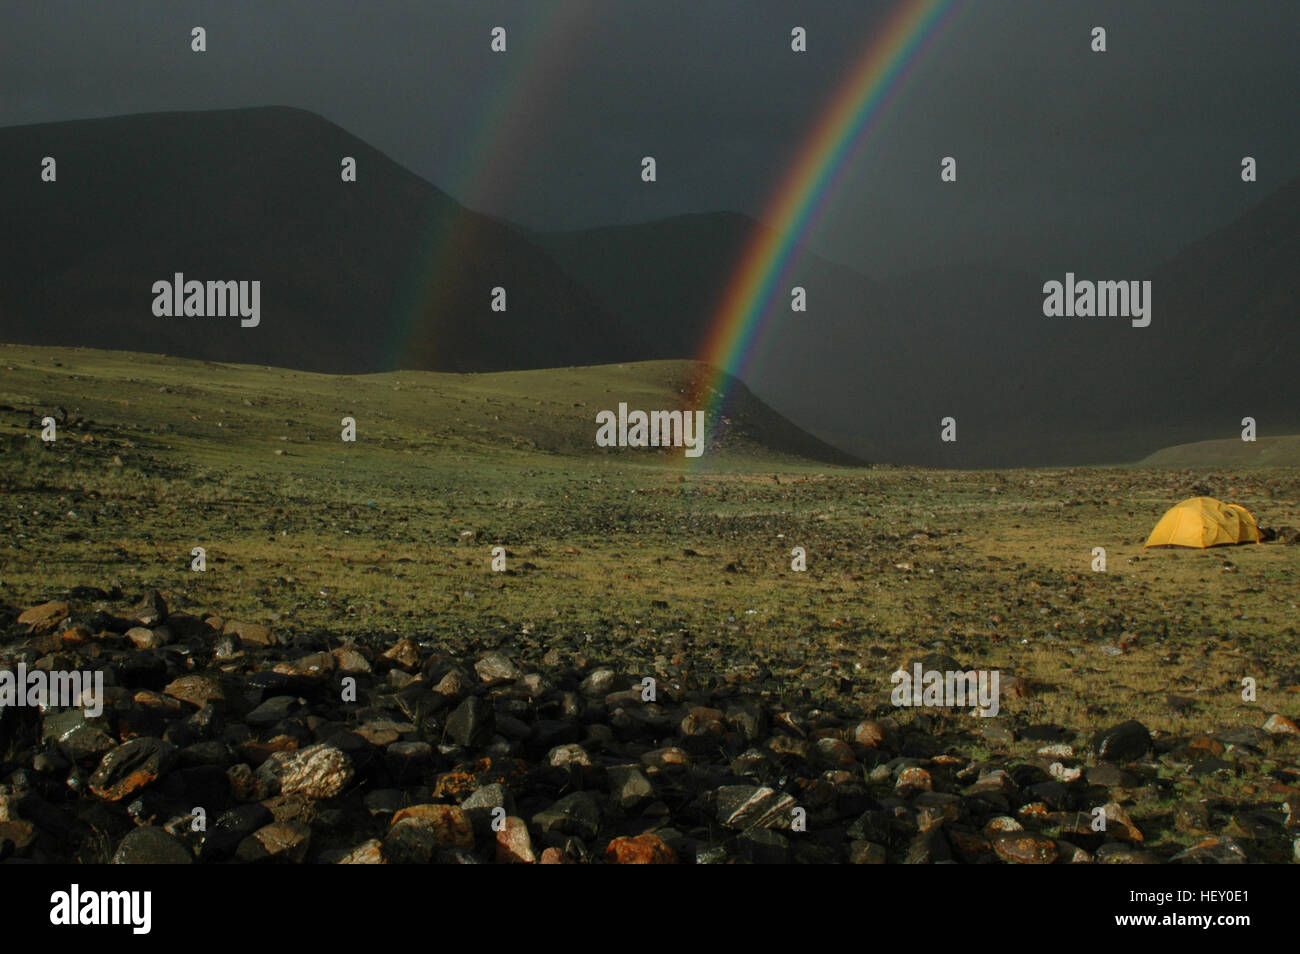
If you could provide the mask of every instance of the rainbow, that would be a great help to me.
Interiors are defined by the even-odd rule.
[[[813,127],[763,213],[762,225],[745,249],[728,282],[697,357],[711,369],[695,386],[696,406],[703,405],[712,431],[720,422],[731,388],[751,363],[759,343],[774,292],[782,283],[801,240],[816,224],[844,169],[882,119],[910,70],[964,0],[902,0],[882,27],[874,33],[846,79],[842,82]]]
[[[588,0],[553,0],[549,4],[537,2],[523,22],[500,21],[508,30],[509,54],[487,53],[489,34],[486,21],[476,43],[499,71],[456,154],[457,160],[442,185],[452,202],[451,209],[434,203],[421,222],[417,249],[396,292],[385,349],[385,368],[398,368],[416,352],[427,358],[440,342],[425,340],[430,331],[421,322],[439,285],[462,268],[461,245],[472,238],[458,210],[477,210],[489,203],[492,191],[513,187],[528,170],[532,142],[545,136],[543,103],[554,100],[577,60],[572,50],[589,39],[594,12]]]

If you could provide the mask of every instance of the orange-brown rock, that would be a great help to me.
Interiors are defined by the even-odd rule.
[[[273,646],[277,644],[278,640],[267,626],[261,624],[231,620],[225,623],[222,631],[224,635],[236,635],[242,644],[257,646]]]
[[[472,762],[463,763],[437,777],[433,796],[439,798],[447,797],[462,800],[477,789],[490,784],[502,784],[513,790],[519,790],[527,778],[528,768],[526,763],[517,758],[488,757]]]
[[[402,809],[395,813],[392,820],[393,827],[408,821],[430,825],[435,834],[437,844],[441,847],[455,847],[471,850],[475,847],[473,828],[468,816],[459,806],[439,804],[419,804]]]
[[[1053,839],[1035,832],[1022,831],[1004,833],[992,843],[996,854],[1006,862],[1028,864],[1050,864],[1056,862],[1058,855],[1058,849]]]
[[[612,864],[677,864],[677,857],[673,849],[658,836],[651,832],[633,837],[621,837],[613,839],[609,844],[606,851],[606,861]]]
[[[18,616],[17,622],[27,626],[31,634],[43,634],[51,632],[68,616],[69,608],[67,602],[57,601],[52,601],[29,608]]]
[[[200,708],[209,703],[219,705],[225,701],[225,696],[220,684],[214,677],[200,675],[186,675],[178,678],[164,687],[163,692],[167,695]]]
[[[174,765],[179,756],[177,749],[161,739],[150,737],[140,737],[124,743],[106,754],[89,780],[89,788],[96,795],[108,801],[120,801],[155,781]]]

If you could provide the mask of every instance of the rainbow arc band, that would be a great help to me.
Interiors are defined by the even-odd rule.
[[[851,71],[828,102],[767,205],[758,230],[733,270],[697,357],[713,371],[698,382],[692,407],[704,407],[711,432],[724,412],[732,385],[750,366],[761,341],[773,293],[781,284],[801,239],[815,226],[849,161],[870,136],[904,85],[904,80],[945,25],[950,23],[965,0],[901,0],[882,27],[874,33]]]

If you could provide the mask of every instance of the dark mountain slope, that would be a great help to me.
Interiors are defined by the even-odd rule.
[[[1300,352],[1300,179],[1261,200],[1256,208],[1150,273],[1096,274],[1079,265],[1078,280],[1152,280],[1153,320],[1141,329],[1120,318],[1045,318],[1042,285],[1065,274],[1035,274],[985,265],[942,265],[877,282],[808,254],[789,277],[807,288],[809,311],[792,314],[783,287],[767,313],[761,358],[744,376],[754,392],[820,438],[870,459],[954,466],[994,466],[1133,461],[1171,443],[1232,436],[1245,416],[1254,416],[1266,433],[1290,433],[1300,427],[1300,382],[1293,357]],[[635,226],[536,236],[606,307],[630,318],[658,357],[696,355],[727,280],[758,225],[743,216],[719,212]],[[948,415],[958,419],[958,443],[940,443],[940,420]]]
[[[4,223],[4,253],[0,260],[0,333],[9,341],[133,349],[209,359],[292,366],[309,370],[360,372],[402,366],[449,370],[543,367],[627,358],[641,345],[615,316],[604,311],[542,251],[511,225],[474,214],[342,129],[314,114],[285,107],[207,112],[153,114],[0,129],[0,218]],[[197,280],[261,280],[261,326],[245,330],[231,319],[154,317],[152,284],[178,272]],[[57,183],[39,181],[40,160],[48,154],[58,161]],[[357,159],[358,181],[342,183],[339,163],[345,155]],[[507,312],[490,311],[491,288],[507,288]]]

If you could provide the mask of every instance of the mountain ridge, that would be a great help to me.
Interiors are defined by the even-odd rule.
[[[0,209],[12,227],[0,280],[0,316],[9,341],[149,350],[343,373],[381,370],[404,363],[455,371],[486,370],[499,362],[548,367],[623,358],[641,345],[616,316],[598,309],[583,289],[513,227],[474,213],[337,125],[303,109],[265,108],[148,114],[0,129]],[[264,309],[278,316],[250,333],[218,325],[152,316],[150,286],[179,272],[199,280],[261,280]],[[58,181],[43,184],[35,174],[43,154],[58,159]],[[503,314],[491,310],[490,290],[498,285],[514,291]],[[345,155],[358,160],[358,181],[343,183],[339,164]]]
[[[465,209],[445,193],[325,118],[289,106],[254,109],[143,114],[0,129],[0,212],[9,224],[0,265],[0,330],[7,341],[128,349],[338,373],[374,372],[398,368],[479,372],[697,357],[745,249],[768,227],[739,212],[700,212],[632,225],[543,233]],[[1300,430],[1300,388],[1288,356],[1299,351],[1300,179],[1295,179],[1148,274],[1084,277],[1153,280],[1153,325],[1135,330],[1122,320],[1043,318],[1041,284],[1062,277],[991,264],[931,264],[908,275],[873,279],[802,249],[791,258],[789,281],[806,287],[808,312],[792,313],[783,287],[765,310],[753,361],[742,371],[751,392],[811,435],[858,458],[951,467],[1121,463],[1178,443],[1230,436],[1246,415],[1272,434]],[[267,319],[255,330],[211,319],[155,318],[149,310],[151,284],[179,272],[198,280],[260,279]],[[35,173],[42,155],[59,156],[59,182],[42,184]],[[358,158],[358,181],[341,183],[338,164],[344,154]],[[957,442],[940,442],[940,421],[957,418]],[[491,293],[506,291],[506,311],[492,311]]]

